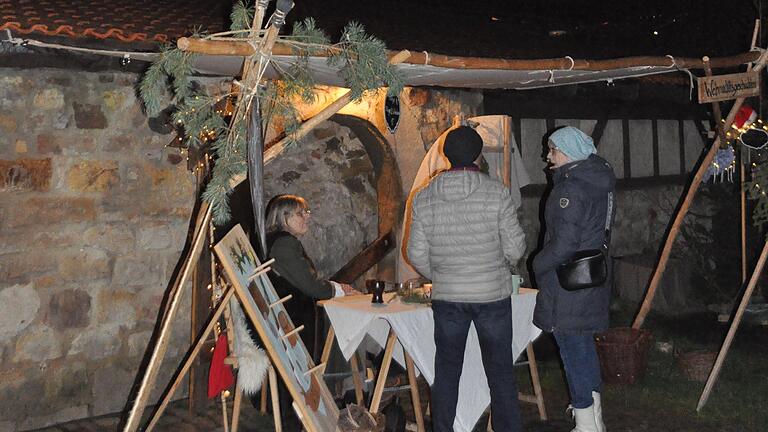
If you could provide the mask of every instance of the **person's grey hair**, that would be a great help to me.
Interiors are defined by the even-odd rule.
[[[291,214],[299,210],[308,210],[308,205],[305,199],[297,195],[285,194],[276,196],[271,199],[267,207],[266,218],[266,231],[269,233],[279,231],[288,231],[287,220]]]

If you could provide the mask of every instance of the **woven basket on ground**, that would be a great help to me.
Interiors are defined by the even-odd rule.
[[[339,412],[338,426],[338,430],[342,432],[383,432],[385,427],[385,417],[380,413],[370,413],[364,408],[354,404],[350,404],[344,409]]]
[[[713,366],[716,359],[717,353],[710,351],[702,350],[676,354],[676,361],[678,366],[685,377],[690,380],[702,382],[706,381]]]
[[[652,335],[648,330],[628,328],[612,328],[596,336],[596,346],[601,365],[601,373],[603,381],[610,384],[631,384],[642,377],[647,367],[648,352],[652,339]]]

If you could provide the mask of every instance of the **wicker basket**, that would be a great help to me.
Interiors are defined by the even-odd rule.
[[[685,377],[690,380],[702,382],[706,381],[711,371],[717,356],[716,352],[702,350],[676,354],[676,363]]]
[[[350,404],[344,409],[339,412],[339,417],[337,425],[337,430],[343,432],[384,432],[386,424],[385,417],[382,413],[370,413],[364,408],[354,404]]]
[[[596,346],[601,365],[601,373],[603,381],[610,384],[632,384],[638,379],[642,377],[647,367],[648,352],[652,339],[651,333],[647,330],[628,328],[612,328],[603,333],[596,336]]]

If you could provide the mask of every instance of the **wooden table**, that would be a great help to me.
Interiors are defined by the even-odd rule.
[[[357,402],[362,405],[363,401],[362,383],[360,379],[360,366],[354,352],[366,334],[371,334],[384,348],[384,354],[369,408],[370,412],[378,412],[393,357],[399,357],[398,361],[406,366],[418,431],[424,431],[423,416],[420,406],[420,398],[416,382],[416,365],[430,383],[433,379],[434,349],[432,311],[428,305],[400,304],[399,299],[392,301],[394,294],[385,294],[385,307],[370,305],[370,295],[343,297],[319,302],[329,315],[331,324],[322,353],[321,363],[327,362],[334,340],[339,338],[339,334],[333,323],[335,314],[337,322],[339,315],[354,320],[355,328],[345,328],[339,345],[346,358],[350,359]],[[527,353],[529,370],[532,378],[534,395],[520,394],[520,400],[536,404],[543,421],[547,418],[534,354],[531,342],[541,333],[526,319],[529,329],[517,329],[515,342],[524,341],[512,348],[518,356],[524,349]],[[521,297],[512,299],[513,312],[517,308],[532,316],[536,290],[521,288]],[[474,411],[472,415],[464,414],[465,420],[473,425],[462,425],[462,421],[457,420],[459,430],[470,430],[479,417],[474,418]],[[389,324],[388,329],[380,327],[382,320]],[[457,419],[462,415],[457,408]],[[479,356],[479,345],[475,354]],[[476,392],[478,387],[473,384],[473,388]],[[534,296],[523,298],[524,294]],[[398,346],[402,346],[402,355]]]

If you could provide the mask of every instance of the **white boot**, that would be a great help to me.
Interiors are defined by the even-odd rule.
[[[570,432],[598,432],[599,430],[595,421],[595,404],[591,406],[583,409],[573,408],[573,415],[576,424],[574,429]]]
[[[593,399],[594,415],[596,428],[597,432],[605,432],[606,430],[602,417],[601,394],[593,391],[592,394]]]

